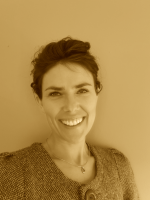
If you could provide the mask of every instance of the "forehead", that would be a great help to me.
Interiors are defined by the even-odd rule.
[[[65,64],[58,64],[51,69],[44,75],[43,79],[43,83],[42,85],[43,89],[47,87],[47,86],[51,86],[51,85],[60,87],[65,86],[63,87],[72,86],[78,84],[82,84],[80,83],[85,82],[92,84],[90,85],[94,85],[93,77],[91,73],[92,72],[90,72],[82,66],[78,64],[72,63],[69,63]]]

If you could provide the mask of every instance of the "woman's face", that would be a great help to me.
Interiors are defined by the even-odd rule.
[[[96,94],[95,90],[93,77],[91,73],[87,70],[78,64],[70,63],[65,65],[60,63],[51,69],[44,75],[42,85],[42,100],[39,100],[43,110],[45,113],[49,124],[52,130],[52,136],[58,139],[64,140],[71,143],[75,143],[85,139],[85,135],[86,136],[90,130],[94,122],[96,113],[96,108],[98,96]]]

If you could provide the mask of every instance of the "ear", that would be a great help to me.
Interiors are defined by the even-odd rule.
[[[100,92],[100,88],[97,88],[97,93],[99,93]]]
[[[37,94],[34,94],[35,99],[41,111],[45,113],[42,101]]]

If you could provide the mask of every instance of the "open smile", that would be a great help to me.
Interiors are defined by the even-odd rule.
[[[71,120],[67,119],[69,120],[58,120],[64,125],[70,127],[78,126],[79,125],[84,121],[85,117],[81,117],[83,118],[79,118]]]

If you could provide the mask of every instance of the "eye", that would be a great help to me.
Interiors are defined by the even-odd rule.
[[[56,97],[56,96],[60,96],[61,94],[58,92],[53,92],[49,94],[49,96]]]
[[[87,93],[89,91],[85,89],[81,89],[77,92],[82,94],[83,93]]]

